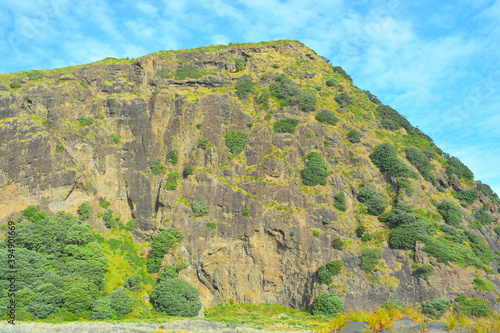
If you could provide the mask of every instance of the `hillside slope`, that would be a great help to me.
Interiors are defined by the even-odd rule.
[[[108,59],[88,65],[60,69],[0,76],[0,220],[16,219],[29,204],[52,214],[62,210],[74,213],[82,203],[89,203],[93,210],[88,223],[102,232],[109,232],[101,217],[109,208],[124,221],[135,219],[137,229],[133,235],[139,243],[173,226],[185,236],[181,244],[163,258],[163,264],[187,265],[179,274],[200,290],[203,306],[213,306],[222,302],[239,303],[269,302],[299,308],[309,307],[314,297],[326,289],[339,294],[348,308],[369,310],[392,298],[414,303],[437,297],[455,298],[459,294],[484,297],[496,309],[500,281],[495,253],[500,250],[498,198],[487,185],[475,182],[469,168],[434,145],[431,139],[370,93],[355,87],[347,74],[297,41],[279,41],[266,43],[203,47],[193,50],[163,51],[137,59]],[[340,260],[340,271],[320,268],[333,260]],[[488,280],[492,287],[478,288],[478,278]]]

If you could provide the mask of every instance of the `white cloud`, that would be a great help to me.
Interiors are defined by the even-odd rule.
[[[143,2],[138,2],[136,5],[139,10],[149,16],[153,16],[157,14],[158,10],[159,9],[149,3]]]

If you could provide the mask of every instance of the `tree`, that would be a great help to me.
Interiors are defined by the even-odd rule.
[[[116,311],[117,317],[123,317],[130,313],[134,310],[134,302],[130,296],[128,290],[124,288],[120,287],[115,289],[109,297],[110,303],[111,308]]]
[[[252,79],[249,75],[244,75],[246,76],[241,77],[234,86],[236,90],[236,94],[240,100],[243,99],[247,98],[249,94],[253,92],[253,88],[255,84]]]
[[[308,161],[307,165],[301,172],[301,177],[304,185],[312,186],[319,185],[326,185],[326,179],[328,175],[327,166],[323,160],[320,154],[316,152],[311,152],[305,157]]]
[[[358,143],[362,140],[360,140],[360,135],[358,131],[353,129],[347,134],[347,139],[352,143]]]
[[[111,319],[116,316],[116,311],[111,307],[111,303],[110,299],[108,297],[95,300],[92,307],[92,313],[91,318],[94,320],[100,320]]]
[[[200,292],[193,286],[186,281],[178,278],[170,278],[172,279],[167,279],[159,283],[157,287],[154,288],[151,294],[151,300],[153,305],[157,311],[173,316],[192,317],[197,316],[201,308],[201,303],[199,299]]]
[[[197,201],[193,201],[192,206],[192,210],[195,216],[197,217],[201,217],[209,214],[209,211],[205,203]]]
[[[86,203],[82,203],[78,208],[77,212],[79,216],[81,221],[84,221],[88,219],[91,213],[91,209],[89,204]]]
[[[130,289],[131,290],[136,289],[140,286],[141,282],[141,276],[137,275],[132,275],[128,277],[124,284],[126,288]]]
[[[316,297],[313,302],[312,307],[312,315],[335,315],[342,312],[344,308],[344,304],[338,295],[328,292],[324,292]]]
[[[330,285],[333,281],[332,274],[325,265],[322,265],[318,270],[317,277],[318,275],[318,281],[322,284]]]
[[[168,251],[183,239],[182,233],[174,228],[169,228],[168,230],[160,232],[153,240],[151,246],[150,257],[148,261],[147,268],[149,273],[155,273],[159,271],[163,257]]]
[[[315,118],[318,122],[325,123],[331,125],[335,125],[339,120],[339,118],[334,115],[332,111],[325,109],[323,109],[319,111],[315,117]]]

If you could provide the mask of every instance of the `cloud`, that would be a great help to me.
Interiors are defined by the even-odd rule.
[[[158,12],[158,8],[148,3],[144,2],[138,2],[136,5],[139,10],[145,14],[149,16],[153,16],[157,14]]]

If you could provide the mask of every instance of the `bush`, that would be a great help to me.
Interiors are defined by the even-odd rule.
[[[390,224],[393,228],[398,226],[402,224],[409,224],[415,222],[419,216],[412,214],[414,208],[410,204],[403,202],[398,202],[394,207],[387,218],[386,217],[386,222]]]
[[[466,240],[466,236],[461,232],[449,225],[445,224],[444,224],[440,226],[441,231],[445,232],[447,235],[447,239],[448,239],[455,243],[462,243]]]
[[[338,209],[345,212],[347,209],[346,201],[346,197],[344,192],[338,192],[334,197],[334,206]]]
[[[481,267],[483,264],[476,256],[473,251],[468,248],[467,246],[460,244],[453,243],[445,239],[439,238],[428,238],[425,243],[426,243],[425,247],[422,249],[426,252],[431,256],[435,257],[437,261],[443,263],[448,264],[449,262],[453,262],[463,267],[472,266]]]
[[[335,101],[342,107],[347,106],[352,104],[352,98],[345,92],[343,92],[341,93],[335,97]]]
[[[375,249],[365,248],[367,249],[363,249],[362,255],[360,257],[360,265],[361,269],[367,273],[371,272],[376,266],[379,262],[382,257],[382,250],[380,249]]]
[[[418,178],[417,174],[408,167],[398,156],[394,146],[389,143],[384,143],[377,146],[374,150],[369,156],[372,162],[379,168],[381,172],[393,177],[403,177]]]
[[[81,116],[77,118],[78,123],[79,121],[80,126],[84,127],[85,126],[89,126],[93,124],[94,123],[94,119],[91,117],[87,117]]]
[[[426,314],[430,316],[435,319],[437,319],[441,318],[444,313],[450,309],[451,303],[449,299],[443,298],[434,298],[436,299],[431,299],[421,304],[422,306],[422,313]]]
[[[175,149],[168,151],[167,157],[171,162],[174,167],[178,162],[178,151]]]
[[[454,300],[458,303],[454,307],[454,312],[461,315],[477,317],[486,317],[490,315],[491,311],[487,304],[478,298],[468,298],[464,295],[460,295]]]
[[[365,202],[367,209],[368,214],[375,216],[378,216],[384,212],[387,205],[386,196],[380,193],[376,193],[375,195],[371,197],[368,201]]]
[[[361,141],[360,138],[360,133],[356,130],[352,129],[347,135],[347,139],[352,143],[359,143]]]
[[[402,301],[400,300],[390,300],[383,303],[382,303],[380,307],[387,310],[398,310],[403,311],[407,309],[408,309],[408,305]]]
[[[333,72],[338,74],[340,75],[352,83],[352,79],[351,76],[346,73],[344,69],[340,66],[333,66]]]
[[[109,298],[105,297],[107,298],[103,298],[95,300],[93,304],[92,309],[91,319],[94,320],[100,320],[113,319],[116,315],[116,311],[111,307],[111,303]]]
[[[362,238],[363,243],[364,242],[368,242],[372,240],[373,240],[373,235],[369,233],[365,233]]]
[[[413,195],[414,191],[414,188],[413,188],[409,179],[404,177],[397,177],[396,180],[396,185],[398,193],[398,194],[402,194],[403,189],[407,196],[409,196]]]
[[[332,87],[336,85],[336,83],[333,79],[329,79],[326,81],[326,85],[329,87]]]
[[[323,160],[320,154],[316,152],[311,152],[305,157],[308,161],[307,165],[301,172],[301,177],[304,185],[310,186],[321,185],[326,185],[326,179],[328,175],[327,166]]]
[[[454,174],[458,176],[458,178],[463,178],[469,180],[473,180],[473,174],[471,170],[465,165],[456,157],[447,155],[444,156],[447,160],[448,165],[446,167],[446,171],[450,176]]]
[[[131,290],[136,289],[140,286],[142,280],[140,275],[132,275],[128,277],[124,284],[126,288],[131,289]]]
[[[131,231],[135,230],[136,226],[135,220],[133,219],[130,220],[126,223],[125,230],[130,231]]]
[[[474,288],[475,290],[484,291],[492,291],[494,290],[494,286],[491,282],[484,279],[480,277],[476,277],[473,281],[474,285],[475,284]]]
[[[230,149],[231,153],[235,156],[242,152],[247,140],[247,133],[240,131],[229,130],[225,136],[226,144],[226,146]]]
[[[379,105],[376,110],[377,117],[381,120],[381,124],[384,129],[395,131],[403,127],[408,131],[414,129],[405,117],[404,117],[395,110],[389,106],[385,105]]]
[[[379,100],[377,96],[372,94],[370,91],[366,90],[364,91],[367,96],[371,102],[376,104],[378,105],[382,105],[383,103]]]
[[[129,293],[127,289],[119,287],[119,288],[115,289],[109,297],[110,303],[111,308],[116,311],[116,315],[120,318],[125,316],[133,311],[135,306],[133,299],[129,295]]]
[[[161,162],[161,158],[159,157],[154,160],[152,166],[151,164],[150,168],[155,175],[160,175],[164,173],[165,171],[165,165]]]
[[[107,209],[111,204],[109,201],[104,199],[104,200],[99,202],[100,207],[105,208],[103,209]]]
[[[470,205],[471,204],[478,198],[477,192],[474,190],[462,190],[464,191],[457,192],[453,192],[453,194],[457,199]]]
[[[491,263],[494,259],[494,255],[493,253],[485,241],[480,238],[471,232],[469,231],[464,231],[464,234],[467,238],[469,242],[471,248],[477,257],[485,264]]]
[[[209,214],[209,211],[205,203],[197,201],[193,201],[192,206],[192,210],[195,216],[197,217],[201,217]]]
[[[358,201],[362,203],[364,203],[368,201],[370,199],[376,194],[377,194],[377,191],[370,187],[362,187],[359,192],[357,196]]]
[[[482,225],[488,225],[492,223],[493,221],[492,217],[487,213],[488,207],[489,206],[485,205],[479,210],[474,212],[474,216],[478,222]]]
[[[425,180],[431,182],[435,185],[437,185],[437,182],[431,172],[433,168],[433,166],[430,162],[429,158],[421,151],[412,147],[406,150],[406,157],[410,162],[411,164],[415,166]]]
[[[252,79],[249,75],[246,75],[240,78],[239,78],[237,82],[234,86],[236,90],[236,94],[240,100],[249,97],[247,96],[253,92],[253,88],[255,84]]]
[[[88,219],[91,213],[91,209],[89,204],[85,203],[83,203],[78,207],[77,212],[81,221],[84,221]]]
[[[422,265],[418,265],[413,269],[412,274],[415,275],[421,276],[425,279],[427,280],[430,274],[431,275],[432,274],[434,270],[434,266],[433,266],[429,264],[424,264]]]
[[[248,217],[250,216],[250,208],[245,208],[242,213],[243,216]]]
[[[193,286],[186,281],[178,278],[170,278],[172,279],[167,279],[158,284],[158,286],[154,288],[151,294],[151,301],[155,309],[160,312],[165,313],[171,316],[192,317],[197,316],[201,308],[201,303],[199,300],[199,291]]]
[[[439,213],[447,224],[454,226],[458,225],[462,223],[462,214],[458,208],[458,207],[454,205],[451,201],[442,201],[437,207]]]
[[[271,85],[270,90],[272,96],[274,96],[282,101],[281,106],[293,105],[297,105],[303,111],[312,111],[316,110],[316,105],[317,97],[307,92],[301,90],[298,85],[283,74],[281,74],[276,78],[276,82]]]
[[[188,65],[181,68],[178,68],[175,75],[177,80],[183,80],[187,78],[192,78],[197,79],[209,73],[208,71],[201,71],[197,69],[197,68],[193,66]]]
[[[257,96],[255,100],[258,105],[259,105],[259,109],[264,110],[268,110],[270,106],[269,103],[269,98],[271,95],[269,91],[265,90],[264,90]]]
[[[163,67],[154,74],[158,77],[165,79],[170,77],[170,72],[167,68]]]
[[[12,89],[16,89],[21,87],[21,83],[19,81],[15,80],[11,82],[10,81],[10,86]]]
[[[484,184],[480,181],[476,181],[476,188],[479,192],[483,193],[486,197],[490,198],[493,202],[494,203],[499,204],[500,202],[500,200],[497,194],[493,191],[489,185],[485,184]]]
[[[56,147],[55,151],[57,152],[55,153],[60,153],[64,152],[64,146],[61,144],[57,144]]]
[[[43,78],[43,73],[40,71],[32,71],[34,72],[30,72],[26,75],[28,75],[29,80],[39,80]]]
[[[183,175],[185,178],[188,177],[188,176],[193,174],[193,169],[191,165],[189,164],[184,168]]]
[[[339,274],[341,272],[343,265],[339,260],[335,260],[326,264],[326,268],[327,268],[331,275],[335,276]]]
[[[242,71],[246,68],[246,64],[245,59],[240,58],[236,58],[235,60],[235,64],[236,70],[237,72]]]
[[[42,125],[48,129],[51,129],[53,125],[53,122],[49,119],[45,119],[42,124],[44,124]]]
[[[324,292],[316,297],[313,302],[312,307],[312,315],[324,315],[331,316],[340,313],[344,310],[344,304],[338,295],[327,292]]]
[[[173,278],[177,278],[179,274],[179,271],[177,267],[172,265],[166,265],[163,267],[163,271],[159,274],[157,279],[157,283],[161,283],[162,281]]]
[[[274,123],[273,128],[274,132],[278,133],[282,133],[286,132],[290,133],[294,133],[295,130],[299,123],[299,120],[298,120],[294,118],[286,118],[278,121]]]
[[[325,109],[321,109],[316,115],[315,118],[317,121],[331,125],[335,125],[339,120],[339,118],[334,115],[334,113],[329,110]]]
[[[333,280],[331,272],[328,269],[325,265],[322,265],[318,270],[317,277],[318,275],[318,280],[320,284],[324,284],[329,285],[333,283]]]
[[[149,259],[147,264],[147,268],[149,273],[157,273],[160,269],[162,260],[164,256],[170,249],[183,240],[183,236],[182,233],[174,228],[169,228],[168,230],[160,232],[153,240],[151,245],[151,249]]]
[[[209,142],[207,138],[200,138],[198,142],[198,147],[204,150],[206,150],[207,146],[208,146]]]
[[[335,249],[339,250],[343,250],[345,246],[345,242],[343,240],[339,238],[336,238],[332,240],[332,247]]]
[[[410,249],[414,248],[416,241],[425,241],[428,237],[433,235],[436,233],[436,229],[432,222],[423,218],[419,218],[417,221],[409,224],[402,224],[395,228],[391,233],[389,237],[389,246],[394,249]]]

